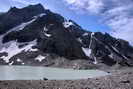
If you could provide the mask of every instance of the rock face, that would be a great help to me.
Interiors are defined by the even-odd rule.
[[[15,7],[11,7],[9,11],[8,12],[4,14],[0,14],[0,34],[4,33],[8,31],[10,31],[8,30],[24,22],[26,22],[32,19],[33,17],[34,16],[35,16],[44,12],[45,11],[43,7],[41,6],[43,5],[38,4],[37,5],[33,6],[35,5],[31,5],[25,8],[19,9]]]
[[[15,7],[11,8],[8,12],[5,13],[0,15],[0,64],[4,64],[13,65],[17,64],[22,65],[31,65],[29,64],[36,65],[40,65],[44,64],[48,61],[46,60],[51,60],[50,58],[54,59],[58,57],[63,57],[71,61],[72,60],[80,59],[81,60],[86,60],[91,63],[95,65],[104,64],[110,66],[112,66],[116,64],[119,64],[123,66],[132,66],[133,64],[133,48],[128,42],[121,39],[117,39],[111,36],[107,33],[103,34],[99,32],[95,32],[95,33],[88,31],[85,30],[73,21],[71,20],[66,20],[65,18],[58,14],[54,13],[49,10],[42,8],[44,7],[40,4],[36,4],[38,5],[31,5],[27,7],[20,9],[19,9]],[[47,55],[55,55],[52,57]]]

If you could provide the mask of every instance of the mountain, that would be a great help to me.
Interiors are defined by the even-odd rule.
[[[106,66],[110,67],[114,65],[118,64],[121,66],[133,66],[133,47],[126,41],[121,39],[117,39],[111,36],[107,33],[104,34],[100,32],[92,32],[85,30],[73,21],[72,20],[68,20],[56,13],[54,13],[49,10],[44,8],[41,4],[36,4],[38,5],[31,5],[27,7],[21,8],[12,7],[9,11],[0,15],[0,64],[3,65],[32,65],[53,66],[68,66],[85,67],[85,68],[97,66]]]
[[[45,11],[43,7],[41,6],[43,5],[38,4],[36,5],[31,5],[25,8],[19,9],[15,7],[11,7],[9,11],[8,12],[1,15],[0,16],[0,21],[1,19],[0,24],[0,34],[7,32],[9,29],[14,27],[24,22],[26,22],[32,19],[33,16],[43,13]]]

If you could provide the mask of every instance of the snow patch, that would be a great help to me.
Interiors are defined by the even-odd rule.
[[[92,50],[91,49],[82,47],[82,49],[86,56],[90,57]]]
[[[0,58],[4,59],[6,56],[1,56]]]
[[[37,19],[38,17],[42,17],[48,14],[45,13],[42,13],[38,15],[33,17],[33,18]]]
[[[75,24],[73,24],[73,23],[69,21],[64,21],[66,22],[63,22],[64,27],[67,28]]]
[[[28,45],[25,46],[21,49],[25,51],[25,52],[30,51],[37,51],[39,49],[33,49],[32,47],[36,45],[37,44],[37,40],[35,40],[30,42],[29,41]]]
[[[96,34],[92,32],[91,34],[90,45],[89,43],[89,48],[86,48],[82,47],[83,52],[87,55],[86,56],[90,57],[92,50],[91,48],[93,35]]]
[[[113,58],[113,54],[112,53],[108,56],[111,58]]]
[[[20,52],[22,51],[18,48],[18,47],[16,42],[12,42],[10,46],[7,48],[4,47],[0,52],[0,53],[4,52],[8,53],[8,56],[4,57],[3,56],[3,61],[4,59],[6,63],[8,63],[10,58],[19,53]]]
[[[6,63],[9,63],[10,58],[11,58],[19,53],[23,51],[28,52],[26,51],[31,51],[33,45],[34,47],[36,44],[36,40],[35,40],[31,42],[28,42],[30,43],[22,48],[19,48],[18,45],[20,44],[15,41],[11,41],[9,46],[8,47],[4,47],[0,50],[0,54],[1,53],[5,52],[8,53],[8,56],[4,56],[0,57],[1,58],[4,60],[5,60]]]
[[[90,41],[89,48],[86,48],[82,47],[82,49],[86,56],[90,57],[92,52],[91,46],[92,44],[92,39],[95,34],[95,33],[92,32],[91,35]],[[94,55],[93,59],[94,57],[94,62],[92,63],[97,64],[98,63],[96,57]],[[86,33],[82,34],[85,35],[89,35]]]
[[[81,36],[88,36],[88,33],[85,33]]]
[[[48,30],[45,26],[43,32],[45,36],[50,37],[53,35],[47,33]]]
[[[11,61],[13,62],[9,63],[9,65],[11,65],[15,62]]]
[[[42,17],[47,14],[45,13],[43,13],[38,16],[40,17]]]
[[[22,30],[28,25],[35,21],[37,19],[33,19],[29,21],[21,24],[13,28],[6,33],[7,35],[9,32]]]
[[[96,57],[94,57],[94,62],[92,63],[97,64],[98,63]]]
[[[119,52],[116,48],[112,46],[113,50],[114,49],[118,54]]]
[[[40,55],[36,57],[35,60],[38,60],[40,62],[47,57],[45,56]]]
[[[53,36],[51,34],[45,33],[44,34],[45,36],[49,37]]]
[[[32,19],[32,20],[21,24],[11,29],[7,32],[4,34],[0,36],[0,49],[5,46],[4,45],[2,42],[3,37],[9,33],[13,31],[17,31],[22,30],[28,25],[35,21],[37,19]]]
[[[92,32],[91,35],[89,48],[90,50],[92,43],[92,39],[95,34],[96,33]]]
[[[7,63],[9,63],[9,60],[6,59],[6,56],[1,56],[3,57],[0,57],[2,59]]]
[[[45,27],[44,26],[44,31],[47,32],[49,30]]]
[[[120,53],[116,48],[112,46],[113,49],[123,57],[127,60],[129,60],[126,56]]]
[[[81,43],[82,43],[82,39],[80,38],[76,39]]]
[[[95,35],[94,31],[93,33],[92,31],[91,36]]]
[[[25,63],[22,63],[23,66]]]
[[[19,30],[22,30],[28,25],[35,21],[35,19],[32,20],[28,22],[24,23],[23,23],[17,27],[13,29],[15,29],[18,31]],[[18,28],[18,30],[16,29]]]
[[[36,48],[33,49],[32,47],[27,51],[34,52],[38,51],[38,49]]]
[[[18,62],[22,62],[22,60],[18,58],[17,61]]]
[[[2,48],[3,44],[2,42],[4,35],[0,35],[0,50]]]

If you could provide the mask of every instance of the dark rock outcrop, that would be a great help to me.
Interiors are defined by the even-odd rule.
[[[8,31],[12,28],[24,22],[26,22],[32,19],[34,15],[35,16],[39,14],[44,13],[45,10],[41,4],[36,4],[38,5],[31,5],[27,7],[20,9],[19,9],[15,7],[11,7],[9,11],[6,13],[0,15],[0,34],[2,34]]]

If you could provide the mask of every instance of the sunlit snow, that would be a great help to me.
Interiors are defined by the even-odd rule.
[[[73,23],[69,21],[64,21],[66,22],[63,22],[64,27],[67,28],[71,26],[72,24],[73,26]]]
[[[83,36],[87,36],[88,34],[89,33],[84,33]]]
[[[94,57],[94,62],[92,63],[97,64],[98,63],[96,57]]]
[[[22,60],[18,58],[17,61],[18,62],[22,62]]]
[[[49,30],[45,27],[44,26],[44,31],[47,32]]]
[[[53,36],[51,34],[45,33],[44,34],[45,36],[49,37]]]
[[[42,13],[36,16],[33,17],[36,19],[39,17],[42,17],[48,14],[44,13]]]
[[[15,41],[10,42],[10,45],[7,47],[3,47],[1,51],[0,49],[0,53],[6,52],[7,54],[8,52],[8,56],[4,56],[0,57],[1,59],[2,57],[4,61],[5,60],[6,63],[9,63],[9,59],[19,53],[23,51],[28,52],[26,51],[31,51],[32,47],[32,46],[36,45],[36,40],[33,41],[28,43],[30,44],[27,45],[22,48],[19,48],[18,45],[20,44]]]
[[[90,57],[92,49],[91,51],[91,49],[82,47],[82,49],[86,56]]]
[[[47,57],[40,55],[36,57],[35,60],[38,60],[40,62]]]
[[[76,39],[81,43],[82,43],[82,39],[80,38]]]
[[[9,65],[11,65],[15,62],[11,61],[13,62],[9,63]]]

